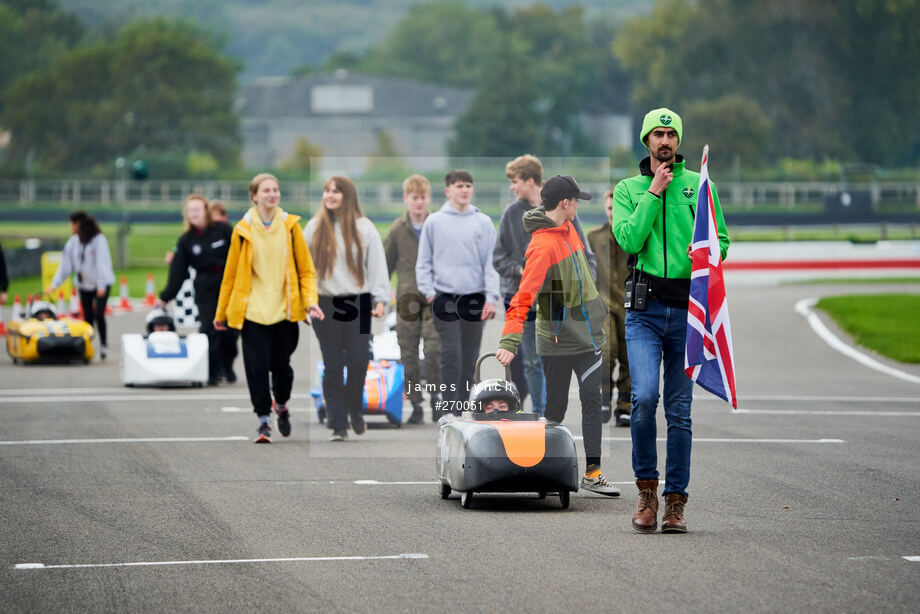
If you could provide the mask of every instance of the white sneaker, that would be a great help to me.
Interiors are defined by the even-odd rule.
[[[616,487],[608,482],[602,472],[601,474],[594,478],[583,476],[580,484],[580,488],[603,495],[613,497],[619,497],[621,494],[620,490]]]

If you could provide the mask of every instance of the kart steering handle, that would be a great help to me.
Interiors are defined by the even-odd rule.
[[[480,356],[476,363],[475,367],[474,376],[474,384],[477,384],[481,382],[480,371],[480,367],[483,361],[487,358],[497,356],[494,352],[492,353],[487,353]],[[505,378],[508,382],[512,380],[511,375],[510,365],[504,365],[505,374]]]

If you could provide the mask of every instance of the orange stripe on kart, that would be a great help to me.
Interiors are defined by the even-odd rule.
[[[545,455],[546,433],[545,422],[490,421],[486,423],[498,431],[504,445],[507,456],[513,463],[521,467],[532,467],[542,461]]]

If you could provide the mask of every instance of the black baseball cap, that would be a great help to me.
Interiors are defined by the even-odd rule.
[[[545,206],[549,205],[554,208],[563,199],[577,198],[581,200],[592,200],[591,194],[586,192],[581,191],[573,177],[562,175],[556,175],[546,180],[541,190],[541,198]]]

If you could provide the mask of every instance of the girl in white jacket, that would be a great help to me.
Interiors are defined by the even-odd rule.
[[[95,326],[101,343],[100,356],[104,360],[107,355],[107,331],[105,317],[105,311],[110,289],[115,279],[108,243],[95,218],[84,211],[73,211],[69,217],[72,236],[64,246],[61,263],[47,290],[53,297],[55,288],[61,285],[68,276],[73,274],[79,294],[85,321]]]

